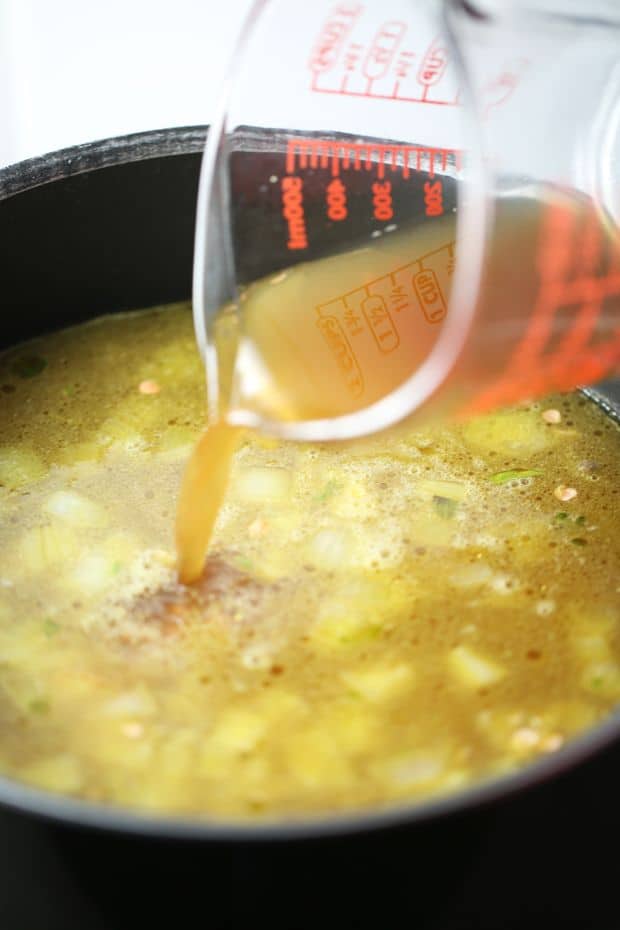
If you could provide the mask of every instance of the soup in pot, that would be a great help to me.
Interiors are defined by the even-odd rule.
[[[558,396],[456,425],[397,430],[346,445],[290,444],[239,433],[228,487],[204,570],[193,586],[178,583],[172,525],[182,471],[204,423],[204,373],[196,350],[189,306],[177,306],[104,318],[12,348],[0,360],[0,772],[14,780],[80,798],[159,813],[249,819],[313,816],[423,800],[525,766],[606,717],[620,699],[620,541],[618,530],[620,431],[613,421],[580,394]]]

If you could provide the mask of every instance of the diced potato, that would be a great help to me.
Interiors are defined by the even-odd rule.
[[[270,688],[262,697],[259,704],[261,718],[265,721],[265,725],[279,725],[285,722],[289,723],[294,720],[299,720],[307,716],[309,709],[307,702],[293,692],[278,688]]]
[[[248,752],[255,748],[265,734],[266,728],[266,723],[263,716],[255,711],[243,708],[230,708],[221,714],[209,736],[209,743],[223,751],[233,753],[239,753]]]
[[[0,486],[4,486],[10,489],[17,489],[32,481],[39,479],[45,475],[47,470],[40,458],[30,449],[23,447],[0,446]]]
[[[339,517],[361,521],[368,520],[376,515],[378,507],[376,499],[368,490],[364,482],[356,479],[338,482],[336,478],[331,480],[331,485],[335,489],[330,494],[330,481],[326,484],[322,493],[328,495],[327,502],[329,509]]]
[[[112,557],[100,552],[93,552],[82,557],[68,575],[68,579],[74,587],[87,594],[93,594],[103,591],[109,584],[114,575],[114,561]]]
[[[513,457],[521,459],[537,454],[554,445],[558,440],[557,431],[548,428],[536,412],[525,410],[511,410],[473,419],[466,423],[463,428],[463,436],[468,446],[483,455],[492,452],[500,453],[505,457]]]
[[[80,527],[103,527],[108,522],[106,513],[103,507],[84,496],[73,491],[57,491],[48,497],[43,506],[43,510],[47,514],[60,519],[71,526]]]
[[[291,491],[292,477],[289,470],[281,467],[269,466],[253,466],[240,469],[233,479],[231,493],[245,502],[258,503],[267,503],[287,500]]]
[[[50,647],[49,625],[51,622],[55,634],[56,630],[52,617],[47,617],[42,623],[39,619],[27,620],[22,617],[16,617],[14,610],[8,624],[0,629],[0,666],[9,666],[26,670],[34,667],[37,672],[64,665],[66,653],[65,648],[60,652]],[[0,682],[6,680],[0,671]]]
[[[18,541],[16,551],[19,567],[25,574],[37,574],[48,570],[62,563],[71,562],[80,550],[78,539],[73,530],[57,523],[34,527],[27,531]]]
[[[413,686],[414,676],[412,667],[406,663],[393,664],[395,665],[381,664],[369,666],[361,666],[355,669],[341,673],[342,680],[353,692],[372,702],[380,703],[391,699],[407,691]]]
[[[380,619],[377,613],[366,613],[361,607],[356,612],[354,608],[338,602],[333,602],[327,606],[322,605],[318,616],[310,631],[310,636],[313,642],[327,646],[344,645],[359,642],[366,638],[371,638],[376,635],[380,628]]]
[[[110,534],[106,537],[102,545],[103,551],[117,560],[121,563],[125,563],[137,556],[141,556],[150,575],[152,581],[154,576],[156,577],[174,564],[168,551],[155,549],[145,551],[136,538],[127,532],[121,531]]]
[[[230,777],[231,763],[245,754],[255,749],[265,734],[267,727],[264,717],[253,710],[242,708],[229,708],[220,715],[213,729],[207,738],[199,754],[198,768],[201,774],[207,777],[220,779]]]
[[[22,714],[34,714],[45,713],[49,708],[49,702],[46,685],[40,676],[29,671],[22,671],[16,668],[4,669],[0,681],[0,689],[8,697],[15,708]]]
[[[506,670],[499,664],[483,656],[478,652],[467,646],[461,645],[451,649],[447,657],[452,673],[465,685],[473,689],[491,685],[501,680],[506,675]]]
[[[567,700],[553,704],[549,709],[548,716],[553,728],[565,730],[569,732],[578,731],[590,726],[597,720],[598,710],[586,696],[583,701]]]
[[[495,744],[504,748],[508,742],[513,731],[527,722],[527,715],[522,711],[515,709],[486,708],[477,713],[475,719],[476,728]]]
[[[153,741],[144,736],[139,739],[128,739],[118,718],[104,718],[90,719],[88,726],[82,726],[76,738],[81,754],[103,770],[107,779],[126,781],[128,770],[141,775],[153,765]]]
[[[319,727],[312,727],[291,735],[286,744],[286,758],[289,771],[299,782],[308,788],[318,788],[324,790],[347,787],[353,779],[353,773],[349,761],[329,733]]]
[[[592,663],[586,666],[581,677],[582,688],[591,694],[606,699],[613,699],[620,698],[620,666],[616,663],[608,661]]]
[[[135,553],[136,544],[130,537],[122,533],[108,537],[102,545],[83,555],[76,563],[71,571],[66,576],[69,585],[88,595],[95,595],[100,593],[110,586]]]
[[[54,705],[67,706],[74,705],[81,705],[85,702],[90,702],[94,696],[101,694],[102,678],[95,673],[80,667],[80,656],[72,654],[65,649],[58,652],[62,660],[60,666],[53,674],[50,681],[50,687],[54,696]],[[71,674],[66,672],[70,666]]]
[[[197,763],[197,773],[203,777],[220,780],[232,777],[233,765],[233,760],[236,760],[236,756],[209,741],[208,740],[198,752]],[[233,777],[237,777],[236,769]]]
[[[435,497],[447,498],[456,501],[462,501],[466,498],[469,491],[469,486],[464,482],[452,480],[444,480],[419,478],[414,481],[413,488],[415,496],[424,500],[431,501]]]
[[[321,728],[331,736],[335,744],[346,754],[352,754],[371,750],[376,739],[378,727],[377,720],[366,704],[361,706],[358,700],[351,699],[333,706],[330,710],[321,720]]]
[[[440,778],[444,771],[444,761],[435,754],[414,753],[378,762],[373,768],[373,773],[393,786],[409,790],[430,786]]]
[[[20,770],[20,776],[24,781],[37,787],[56,792],[69,793],[74,793],[80,790],[84,782],[83,770],[79,760],[74,756],[68,753],[63,753],[40,760]]]
[[[308,559],[319,568],[331,570],[345,569],[349,567],[352,556],[352,547],[349,535],[344,529],[325,528],[313,536],[308,545]]]
[[[319,607],[316,620],[310,630],[311,640],[325,646],[334,646],[350,644],[375,636],[386,619],[387,612],[381,596],[382,586],[373,584],[363,577],[344,586],[337,596],[322,600]]]
[[[615,607],[589,607],[585,609],[581,607],[567,606],[571,629],[578,635],[599,635],[606,637],[613,633],[620,628],[620,611]]]
[[[448,578],[448,582],[458,587],[468,588],[483,585],[492,577],[492,571],[490,567],[486,562],[480,560],[464,566],[452,572]]]
[[[574,650],[578,657],[587,661],[599,661],[606,662],[611,659],[612,653],[608,639],[603,635],[595,633],[589,634],[585,633],[580,635],[575,635],[571,637],[571,642]]]
[[[105,703],[102,708],[102,713],[106,716],[124,718],[146,717],[153,716],[157,711],[157,704],[151,692],[145,685],[141,684],[131,690],[122,692]]]
[[[324,597],[320,602],[314,624],[310,628],[310,637],[315,644],[327,647],[337,647],[373,639],[384,626],[397,622],[404,616],[409,616],[412,600],[411,582],[404,584],[393,578],[387,582],[378,572],[369,577],[361,574],[339,584],[337,594]]]
[[[197,733],[195,729],[190,727],[181,727],[172,733],[168,734],[157,751],[157,767],[163,779],[175,778],[181,778],[192,770],[197,750]]]
[[[408,527],[408,533],[414,545],[429,547],[445,547],[450,545],[455,533],[453,521],[442,519],[436,511],[424,508],[412,513]]]

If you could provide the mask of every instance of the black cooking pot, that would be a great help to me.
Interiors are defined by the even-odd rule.
[[[0,779],[0,927],[4,930],[139,928],[195,922],[216,928],[253,925],[294,929],[310,927],[431,927],[435,930],[521,928],[544,915],[547,927],[619,928],[620,916],[612,913],[618,853],[601,841],[600,833],[620,830],[615,800],[620,772],[620,713],[569,746],[516,775],[423,805],[376,813],[255,827],[173,819],[157,819],[49,795]],[[199,127],[141,134],[82,146],[12,166],[0,172],[0,218],[2,327],[0,341],[4,345],[100,314],[189,298],[198,176],[206,129]],[[590,395],[612,415],[619,415],[620,391],[611,383]]]

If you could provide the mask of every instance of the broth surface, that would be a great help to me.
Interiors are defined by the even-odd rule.
[[[327,813],[426,798],[521,766],[605,717],[620,699],[620,541],[618,533],[620,430],[581,395],[560,396],[449,427],[398,430],[347,445],[287,444],[242,434],[204,573],[191,589],[177,583],[172,527],[182,472],[204,423],[204,378],[187,305],[110,317],[17,347],[0,357],[0,770],[13,778],[60,793],[152,811],[251,819]]]

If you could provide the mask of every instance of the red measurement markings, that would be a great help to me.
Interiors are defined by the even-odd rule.
[[[425,182],[424,187],[425,212],[427,216],[438,216],[443,214],[443,193],[442,182],[439,180]]]
[[[426,171],[432,178],[438,165],[445,171],[451,157],[458,172],[462,166],[462,153],[458,149],[438,148],[392,144],[374,144],[334,141],[300,137],[293,137],[287,141],[286,167],[287,173],[293,173],[296,169],[307,170],[309,160],[313,168],[321,158],[324,167],[330,160],[333,174],[338,174],[340,168],[347,171],[351,166],[355,170],[361,170],[362,162],[368,171],[375,166],[382,177],[386,163],[390,165],[393,171],[401,170],[406,178],[414,161],[416,171]]]
[[[395,67],[395,72],[398,79],[405,80],[408,76],[416,55],[412,51],[404,50],[399,53]]]
[[[446,316],[447,306],[438,279],[432,268],[423,268],[414,275],[413,284],[419,302],[425,317],[429,323],[438,323]]]
[[[319,317],[317,324],[334,359],[340,371],[347,389],[354,397],[358,397],[363,393],[364,387],[363,377],[356,357],[338,319],[333,316]]]
[[[335,177],[327,186],[326,190],[327,212],[328,218],[335,222],[345,220],[348,214],[346,187],[339,177]]]
[[[288,234],[287,249],[292,250],[306,249],[308,244],[303,198],[303,180],[296,176],[287,176],[282,179],[281,187],[282,195],[282,214],[288,226]]]
[[[347,343],[353,356],[352,341],[363,336],[365,332],[370,333],[376,346],[381,353],[388,354],[400,346],[400,337],[396,320],[399,314],[421,313],[427,322],[433,324],[440,322],[445,316],[447,309],[437,272],[451,274],[454,242],[450,242],[413,261],[316,307],[318,325],[323,326],[325,320],[341,321],[343,332],[345,327],[348,335]]]
[[[363,8],[361,4],[355,3],[337,5],[324,23],[317,41],[310,56],[309,66],[314,75],[330,70],[335,64],[339,57],[347,37]]]
[[[393,218],[392,186],[390,181],[378,181],[372,184],[373,204],[373,209],[374,217],[380,221],[388,221]]]
[[[400,343],[400,337],[391,318],[384,300],[379,294],[372,294],[363,299],[361,305],[364,316],[378,348],[381,352],[386,354],[397,348]]]
[[[617,265],[617,245],[609,270],[601,274],[603,232],[600,219],[593,210],[584,220],[571,205],[555,204],[547,207],[542,221],[537,264],[540,286],[525,332],[510,358],[504,374],[466,408],[465,413],[481,412],[504,404],[558,390],[567,390],[582,384],[590,384],[614,372],[620,364],[620,315],[616,307],[616,323],[597,330],[606,300],[614,299],[620,303],[620,269]],[[557,342],[555,332],[566,333]]]
[[[345,302],[344,306],[343,319],[350,337],[354,337],[360,335],[364,332],[364,321],[360,313],[356,311],[354,307],[348,306]]]
[[[358,43],[350,43],[344,55],[344,67],[347,72],[354,72],[357,68],[360,58],[363,52],[363,47]]]
[[[442,180],[434,176],[438,164],[445,173],[451,157],[458,171],[461,165],[461,153],[455,150],[385,144],[351,143],[299,137],[288,139],[286,159],[286,173],[293,176],[295,172],[319,167],[330,170],[333,178],[338,179],[341,171],[376,170],[378,180],[371,184],[373,215],[380,222],[387,222],[394,217],[392,183],[385,179],[386,164],[393,171],[400,170],[404,179],[409,179],[413,162],[416,172],[426,172],[430,179],[424,183],[424,209],[428,217],[440,216],[444,213]],[[346,188],[341,180],[337,185],[332,180],[326,190],[327,216],[334,221],[344,220],[348,214]]]
[[[371,81],[378,80],[386,75],[392,63],[402,39],[406,33],[407,27],[404,22],[394,21],[384,23],[377,32],[366,55],[362,68],[362,73]]]
[[[511,96],[520,82],[521,76],[530,64],[529,59],[519,58],[505,65],[503,70],[483,87],[481,91],[481,108],[486,119],[493,108],[503,105]]]
[[[364,91],[348,88],[347,74],[342,79],[340,86],[336,87],[319,86],[315,80],[310,88],[313,92],[365,98],[365,99],[394,100],[405,103],[416,103],[439,106],[460,106],[460,100],[458,92],[453,100],[434,99],[427,99],[425,92],[420,95],[413,96],[401,93],[400,82],[396,81],[391,93],[380,93],[368,86]]]
[[[314,92],[450,106],[458,105],[458,94],[451,91],[449,99],[440,93],[430,98],[429,88],[438,84],[444,76],[448,63],[447,50],[438,40],[434,41],[424,54],[417,76],[417,84],[422,88],[421,92],[415,91],[415,83],[409,91],[405,85],[417,56],[413,50],[401,48],[408,32],[408,23],[398,20],[388,20],[381,24],[368,45],[358,41],[351,35],[363,11],[362,3],[339,4],[324,22],[309,59],[309,69],[312,75],[311,88]]]
[[[377,180],[370,185],[373,215],[378,222],[389,222],[394,216],[392,183],[385,179],[386,164],[394,171],[400,170],[404,179],[409,179],[413,161],[417,172],[426,172],[430,178],[423,185],[425,214],[429,217],[441,216],[444,212],[442,180],[435,178],[435,169],[439,163],[445,172],[451,156],[458,170],[461,163],[461,153],[454,150],[380,144],[351,143],[310,138],[296,137],[288,140],[286,158],[286,170],[288,177],[282,180],[282,212],[289,228],[288,249],[295,250],[307,248],[308,244],[301,179],[295,172],[319,168],[331,170],[332,180],[327,184],[325,193],[328,218],[335,223],[345,220],[348,215],[346,186],[340,177],[341,170],[376,170]]]
[[[418,69],[417,80],[423,87],[423,92],[422,97],[425,101],[429,88],[438,83],[444,75],[448,62],[448,54],[447,50],[443,45],[441,39],[435,39],[426,52]]]

